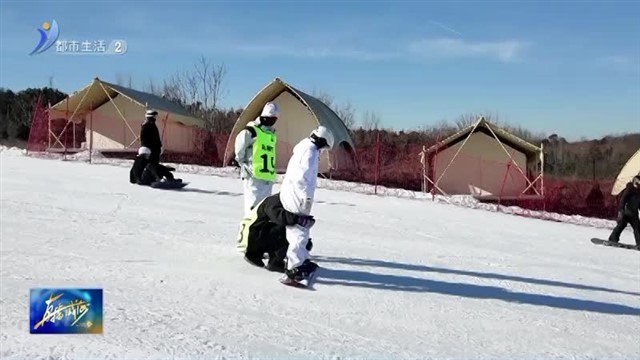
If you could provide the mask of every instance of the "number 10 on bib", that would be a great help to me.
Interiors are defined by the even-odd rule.
[[[253,148],[253,173],[255,178],[270,181],[275,181],[276,175],[275,169],[276,147],[276,135],[270,132],[267,132],[256,126],[256,139]]]

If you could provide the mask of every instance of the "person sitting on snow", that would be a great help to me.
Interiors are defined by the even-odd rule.
[[[307,228],[311,228],[315,221],[312,216],[294,214],[284,209],[278,194],[274,194],[259,202],[242,221],[239,231],[237,249],[244,254],[244,259],[252,265],[265,268],[270,271],[285,272],[285,257],[289,245],[286,238],[286,226],[297,225]],[[311,251],[313,245],[310,238],[306,245],[307,251]],[[263,256],[266,252],[269,257],[266,267],[263,261]]]
[[[175,179],[171,171],[175,170],[175,169],[156,163],[150,161],[150,157],[152,153],[150,149],[144,146],[139,148],[138,154],[134,160],[134,162],[130,171],[130,183],[134,183],[140,185],[150,185],[155,182],[162,181],[162,180],[182,182],[182,179]]]

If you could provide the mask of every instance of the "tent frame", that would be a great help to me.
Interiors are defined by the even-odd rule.
[[[60,118],[51,119],[52,107],[49,103],[48,120],[48,148],[45,150],[50,152],[71,151],[79,151],[84,148],[67,148],[66,143],[61,141],[62,136],[67,136],[67,129],[70,123],[72,123],[72,136],[73,144],[76,145],[76,122],[74,118],[83,104],[90,91],[86,91],[77,105],[70,117],[68,116],[69,112],[69,102],[70,96],[67,96],[66,101],[67,108],[65,111],[65,118],[66,122],[62,130],[57,135],[52,129],[51,122]],[[139,133],[136,133],[119,108],[115,103],[113,98],[101,82],[97,82],[108,98],[108,102],[114,107],[121,119],[135,138],[127,145],[123,145],[123,150],[129,150],[135,142],[139,140]],[[93,150],[93,113],[94,111],[93,104],[91,104],[87,113],[81,115],[89,114],[91,118],[89,125],[90,137],[88,147]],[[113,91],[117,92],[119,96],[123,96],[133,102],[148,109],[148,103],[143,104],[128,96],[112,88]],[[164,135],[170,113],[165,111],[166,114],[163,121],[162,139]],[[83,89],[81,91],[92,86],[93,82]],[[56,148],[56,143],[61,145]],[[105,106],[105,104],[99,106]]]
[[[437,179],[435,179],[436,172],[435,167],[437,156],[446,146],[441,146],[443,141],[437,141],[435,145],[435,150],[431,151],[424,146],[420,154],[420,157],[423,169],[423,192],[426,192],[431,183],[431,192],[434,196],[434,190],[438,190],[443,195],[450,196],[438,185],[447,171],[453,164],[469,139],[473,136],[480,125],[484,125],[491,134],[493,138],[507,155],[509,160],[505,168],[505,174],[500,188],[504,188],[510,168],[514,166],[526,181],[527,187],[518,195],[514,197],[517,199],[540,199],[544,198],[544,143],[540,146],[539,155],[540,173],[532,182],[520,166],[514,160],[513,154],[508,151],[503,142],[493,129],[490,124],[485,121],[483,116],[469,129],[460,132],[469,131],[456,152],[445,168]],[[491,199],[500,199],[515,198],[512,196],[506,197],[501,194],[485,196],[481,195],[473,195],[478,199],[488,200]],[[428,169],[430,161],[433,163],[432,175],[430,177]],[[534,191],[536,195],[525,195],[530,189]],[[428,155],[433,153],[433,157]]]

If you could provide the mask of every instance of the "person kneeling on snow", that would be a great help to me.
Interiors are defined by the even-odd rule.
[[[176,170],[158,163],[150,162],[151,150],[146,147],[140,147],[130,172],[130,183],[134,183],[140,185],[150,185],[155,182],[161,181],[165,179],[168,181],[176,181],[181,182],[181,179],[175,179],[171,171]]]
[[[311,228],[315,222],[313,216],[294,214],[284,209],[278,193],[265,198],[255,206],[243,220],[239,229],[237,249],[244,254],[244,259],[251,264],[260,267],[265,267],[268,271],[285,272],[285,257],[289,245],[286,238],[286,226],[300,226],[306,228]],[[311,251],[313,245],[309,238],[306,245],[306,251]],[[263,256],[266,252],[269,256],[268,264],[264,266]]]

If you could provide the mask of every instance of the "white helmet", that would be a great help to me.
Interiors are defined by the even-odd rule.
[[[141,147],[140,147],[138,151],[138,155],[143,155],[150,156],[151,154],[151,150],[147,147],[143,147],[145,146]]]
[[[327,128],[323,126],[319,126],[319,127],[313,130],[311,134],[312,139],[313,138],[320,139],[324,139],[325,140],[327,144],[329,149],[333,148],[334,144],[334,136],[331,131]]]
[[[273,102],[269,102],[265,104],[265,105],[260,116],[263,117],[279,117],[279,112],[280,114],[279,108],[277,104]]]
[[[145,117],[148,118],[155,118],[158,114],[158,112],[152,109],[150,109],[145,112]]]

